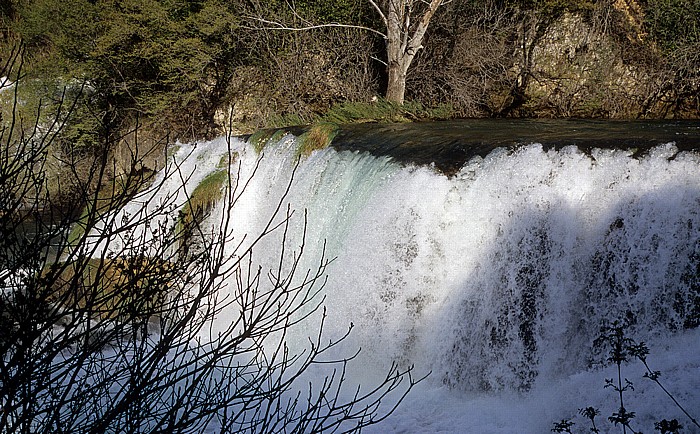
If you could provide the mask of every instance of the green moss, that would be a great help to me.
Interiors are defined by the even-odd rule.
[[[333,139],[338,134],[338,128],[337,124],[328,122],[320,122],[311,126],[310,129],[299,137],[299,145],[297,149],[298,156],[309,156],[313,151],[323,149],[330,145]]]
[[[192,206],[201,206],[210,209],[221,197],[223,188],[228,179],[228,172],[225,170],[216,170],[202,180],[192,193],[189,203]]]
[[[190,195],[189,199],[180,212],[175,229],[175,235],[179,242],[179,254],[186,257],[190,249],[190,245],[196,233],[197,226],[202,223],[222,196],[224,188],[228,181],[229,171],[224,169],[220,169],[213,172],[203,179]]]
[[[231,163],[235,162],[238,158],[239,156],[237,152],[234,152],[230,154],[227,153],[222,156],[217,164],[216,168],[219,169],[227,169],[230,165]]]
[[[182,234],[188,227],[194,223],[201,223],[205,217],[213,208],[217,201],[221,199],[222,195],[223,189],[228,180],[228,171],[223,169],[214,171],[204,178],[191,194],[188,201],[182,209],[176,230],[178,234]]]

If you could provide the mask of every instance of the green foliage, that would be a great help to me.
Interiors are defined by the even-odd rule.
[[[121,2],[120,7],[102,11],[107,24],[102,34],[97,38],[94,50],[91,54],[93,74],[99,77],[114,99],[121,101],[127,106],[132,105],[138,112],[153,116],[165,113],[192,113],[205,118],[214,114],[206,101],[210,98],[217,98],[223,84],[219,82],[227,71],[217,69],[235,54],[235,41],[231,37],[235,21],[234,15],[226,5],[216,0],[198,3],[180,1],[131,1]],[[120,86],[110,86],[115,80]]]
[[[645,27],[654,40],[666,51],[670,51],[685,45],[700,42],[700,0],[656,0],[646,2],[645,10]]]
[[[236,152],[232,152],[231,155],[227,154],[222,156],[216,166],[217,169],[222,170],[226,170],[230,165],[233,162],[238,158],[239,154]]]
[[[28,0],[19,6],[19,16],[14,31],[27,42],[32,59],[31,76],[51,85],[53,80],[87,80],[92,91],[90,103],[79,118],[83,124],[91,117],[118,127],[125,120],[132,122],[136,114],[153,118],[169,119],[176,131],[194,127],[203,131],[212,123],[214,103],[221,98],[230,75],[227,64],[237,53],[235,31],[237,17],[232,5],[222,0],[205,0],[194,2],[183,0],[126,0],[118,2],[75,0],[60,2],[49,0]]]

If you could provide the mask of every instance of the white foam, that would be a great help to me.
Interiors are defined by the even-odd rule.
[[[385,158],[328,149],[301,160],[286,200],[296,212],[291,229],[291,248],[300,246],[303,210],[309,213],[304,268],[317,265],[325,239],[328,257],[337,257],[330,267],[325,293],[329,317],[325,329],[330,336],[341,336],[351,322],[356,328],[338,353],[348,355],[362,347],[350,381],[373,382],[382,376],[392,361],[414,366],[417,373],[433,372],[386,423],[369,432],[398,432],[521,433],[548,432],[555,421],[576,416],[576,409],[591,405],[602,407],[602,420],[616,410],[613,392],[603,389],[603,379],[612,375],[608,368],[600,369],[601,353],[591,348],[602,320],[632,314],[636,322],[629,331],[635,339],[650,342],[653,363],[666,374],[669,386],[693,408],[700,408],[700,335],[697,330],[683,331],[684,314],[678,308],[697,287],[700,246],[700,174],[697,155],[679,153],[670,143],[637,160],[628,151],[596,150],[589,156],[573,148],[545,151],[538,144],[511,151],[498,151],[470,162],[451,179],[426,167],[402,167]],[[286,136],[275,146],[269,147],[252,181],[233,211],[235,239],[261,231],[289,183],[294,168],[294,139]],[[629,409],[636,411],[645,431],[653,431],[652,417],[684,420],[636,367],[628,368],[637,390],[630,392]],[[256,246],[255,261],[270,268],[278,262],[280,232]],[[250,148],[241,148],[239,161],[244,180],[251,176],[259,158]],[[310,321],[307,329],[295,329],[288,337],[293,348],[304,348],[316,322]],[[222,204],[212,215],[212,224],[224,217]],[[584,430],[586,421],[578,416],[577,428]],[[213,151],[208,158],[219,160],[221,154]]]

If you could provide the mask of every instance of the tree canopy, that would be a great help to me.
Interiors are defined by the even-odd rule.
[[[176,112],[189,114],[188,125],[204,132],[210,127],[214,106],[221,97],[230,66],[238,52],[236,28],[238,19],[230,2],[211,0],[194,2],[181,0],[123,1],[118,2],[77,0],[58,2],[47,0],[31,0],[17,4],[19,18],[12,28],[26,43],[33,61],[29,75],[47,80],[81,80],[87,82],[94,96],[92,110],[103,119],[111,118],[117,122],[134,115],[153,116]]]

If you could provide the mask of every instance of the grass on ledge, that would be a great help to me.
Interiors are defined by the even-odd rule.
[[[306,132],[299,137],[299,145],[297,149],[297,156],[308,157],[313,151],[323,149],[328,147],[337,134],[339,129],[337,124],[329,122],[317,122],[312,125],[307,132]]]
[[[382,99],[374,102],[366,103],[345,102],[331,107],[328,112],[320,116],[320,121],[338,124],[366,123],[375,122],[380,123],[407,122],[425,120],[442,120],[454,118],[454,111],[450,105],[441,105],[434,108],[427,108],[416,102],[407,102],[403,105]]]
[[[184,206],[181,212],[179,224],[181,230],[183,226],[191,225],[194,222],[201,223],[206,216],[213,208],[217,201],[221,199],[224,187],[228,180],[228,171],[224,169],[219,169],[206,176],[197,186],[192,192],[188,201]]]
[[[408,122],[430,120],[444,120],[454,118],[454,109],[448,105],[442,105],[432,108],[426,108],[422,104],[414,102],[407,102],[403,105],[382,99],[372,102],[346,102],[335,105],[326,112],[317,116],[311,124],[305,127],[295,121],[302,122],[300,117],[288,116],[284,118],[292,123],[287,122],[282,126],[258,130],[249,137],[248,142],[252,144],[258,154],[262,152],[266,145],[277,142],[294,127],[301,128],[303,134],[293,133],[298,136],[299,145],[297,149],[297,157],[308,157],[313,151],[323,149],[329,146],[338,133],[341,125],[364,123],[387,123]]]

